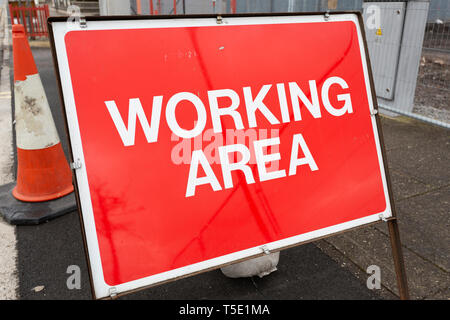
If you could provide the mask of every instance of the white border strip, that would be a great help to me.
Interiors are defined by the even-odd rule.
[[[13,135],[12,114],[10,76],[10,44],[11,32],[8,27],[8,9],[4,0],[0,7],[0,48],[3,52],[3,60],[0,60],[1,67],[0,76],[0,139],[1,143],[0,148],[0,186],[14,181],[13,168]],[[7,224],[0,214],[0,300],[18,300],[18,284],[19,286],[17,267],[17,249],[16,226]]]
[[[73,26],[69,29],[66,22],[52,22],[55,46],[70,137],[74,159],[84,163],[84,156],[72,86],[70,72],[64,38],[67,32],[78,30],[106,30],[156,28],[167,28],[203,26],[214,27],[225,27],[229,25],[245,25],[276,24],[349,21],[354,22],[357,29],[367,93],[370,110],[374,109],[363,39],[358,20],[356,14],[334,14],[326,21],[323,15],[298,16],[242,17],[229,17],[223,18],[223,23],[218,25],[215,18],[154,19],[145,20],[89,21],[87,29],[82,29],[78,26]],[[112,287],[105,283],[103,273],[87,176],[85,165],[75,172],[78,183],[82,214],[91,270],[92,279],[96,298],[102,298],[110,296],[110,291]],[[307,233],[269,243],[265,245],[271,252],[290,246],[380,220],[392,216],[388,191],[381,149],[375,117],[372,117],[372,125],[375,138],[386,203],[385,211],[365,217]],[[258,246],[158,274],[121,284],[114,287],[116,293],[122,293],[202,271],[261,254],[261,247]]]

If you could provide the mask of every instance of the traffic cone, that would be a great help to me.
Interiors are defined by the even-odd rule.
[[[38,202],[56,199],[73,192],[72,174],[64,154],[45,93],[25,32],[24,26],[19,24],[12,27],[14,71],[15,117],[16,122],[17,168],[17,184],[12,191],[13,196],[19,200],[27,202]]]

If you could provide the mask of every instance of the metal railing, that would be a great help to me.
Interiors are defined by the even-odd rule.
[[[10,11],[11,23],[12,25],[16,24],[20,24],[24,25],[26,33],[30,37],[48,37],[47,23],[47,19],[49,16],[49,10],[48,5],[38,6],[15,6],[11,4],[9,6]]]

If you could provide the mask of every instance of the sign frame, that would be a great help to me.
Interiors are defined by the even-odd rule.
[[[222,23],[224,19],[261,17],[261,18],[318,16],[325,22],[340,15],[352,15],[356,17],[356,22],[362,41],[362,56],[365,78],[369,81],[366,85],[368,97],[371,104],[376,130],[374,134],[379,144],[378,149],[382,163],[381,172],[386,195],[386,205],[392,215],[386,217],[382,214],[359,223],[341,228],[328,227],[329,232],[325,234],[315,235],[300,240],[270,248],[270,252],[280,251],[289,248],[321,239],[352,230],[366,227],[382,221],[387,222],[400,295],[400,299],[409,299],[406,275],[398,227],[391,182],[387,164],[386,154],[372,72],[364,28],[363,17],[359,11],[337,11],[332,13],[326,12],[246,14],[226,14],[218,15],[214,14],[186,15],[134,16],[91,16],[83,18],[87,25],[93,21],[169,20],[176,19],[216,19],[217,23]],[[69,22],[70,17],[49,17],[48,24],[51,47],[64,119],[65,129],[68,140],[70,163],[75,164],[71,166],[73,171],[73,179],[77,204],[85,251],[89,272],[92,295],[94,299],[104,299],[113,298],[130,293],[215,269],[228,265],[254,258],[265,254],[265,252],[252,250],[243,256],[229,260],[218,260],[213,265],[199,269],[191,269],[187,268],[185,273],[151,283],[143,284],[136,284],[122,288],[111,287],[99,289],[99,280],[97,276],[100,271],[92,262],[93,255],[97,256],[98,252],[93,252],[86,231],[89,227],[83,214],[82,196],[79,184],[79,178],[76,164],[80,162],[79,157],[75,158],[74,154],[73,141],[70,130],[74,130],[69,121],[69,116],[66,109],[67,99],[63,94],[68,92],[61,79],[62,73],[61,66],[58,59],[58,46],[55,34],[56,24]],[[84,26],[78,25],[75,30],[86,30]],[[324,229],[320,229],[309,233],[314,233]],[[136,282],[141,279],[130,282]]]

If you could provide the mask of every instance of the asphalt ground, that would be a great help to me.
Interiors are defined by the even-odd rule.
[[[319,249],[313,243],[285,250],[281,254],[278,270],[267,277],[260,278],[256,277],[235,279],[226,278],[219,269],[134,293],[119,299],[159,299],[163,300],[176,299],[199,300],[218,299],[222,300],[273,299],[277,300],[306,299],[381,299],[377,293],[368,289],[365,284]],[[19,293],[20,299],[91,299],[88,272],[84,254],[78,215],[74,212],[39,226],[17,227],[18,253]],[[66,283],[69,276],[66,272],[69,265],[78,265],[81,271],[81,288],[69,290]],[[39,286],[45,286],[42,291],[36,292],[32,289]]]
[[[343,299],[362,300],[387,298],[378,290],[369,290],[366,285],[366,278],[357,276],[349,269],[317,247],[315,243],[311,243],[285,250],[281,254],[277,271],[264,278],[254,277],[250,278],[232,279],[225,277],[220,270],[215,270],[120,297],[120,299],[195,299],[223,299],[227,300],[266,299],[282,300],[293,299]],[[16,230],[18,254],[19,299],[92,299],[80,224],[77,212],[72,212],[64,216],[37,226],[18,226]],[[67,141],[51,54],[49,48],[34,48],[33,53],[48,99],[64,150],[68,151]],[[74,265],[79,266],[81,273],[81,289],[68,289],[67,280],[71,274],[67,273],[68,267]]]

